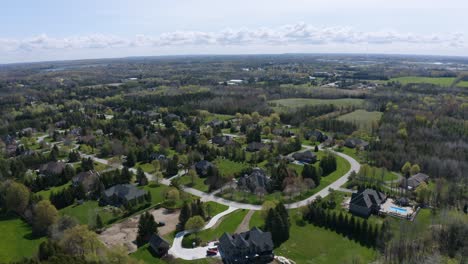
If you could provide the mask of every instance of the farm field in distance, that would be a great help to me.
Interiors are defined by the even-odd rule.
[[[359,128],[363,130],[370,131],[372,127],[373,124],[377,125],[378,120],[379,121],[383,114],[382,112],[373,111],[371,112],[365,110],[359,109],[350,113],[340,116],[336,119],[349,122],[356,124]]]
[[[362,107],[365,102],[363,99],[348,98],[342,99],[324,99],[302,98],[286,98],[288,99],[283,99],[268,101],[274,110],[284,111],[290,108],[297,108],[308,105],[312,106],[317,105],[326,105],[331,104],[339,107],[343,106],[347,106]]]
[[[456,78],[452,77],[425,77],[410,76],[406,77],[403,77],[393,78],[388,81],[392,81],[399,82],[404,85],[408,84],[423,83],[438,85],[444,87],[448,87],[452,85]]]

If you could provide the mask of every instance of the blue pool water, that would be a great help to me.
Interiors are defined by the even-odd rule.
[[[390,209],[394,211],[395,212],[402,214],[406,214],[407,212],[407,210],[403,208],[396,207],[390,206]]]

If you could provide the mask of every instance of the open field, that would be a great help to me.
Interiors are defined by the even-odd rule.
[[[10,216],[0,216],[0,228],[1,232],[0,247],[0,262],[4,262],[17,261],[24,257],[29,257],[33,255],[37,252],[39,244],[43,241],[45,241],[45,237],[41,238],[32,238],[31,227],[26,223],[22,220],[16,217]]]
[[[293,260],[297,263],[317,263],[332,264],[353,263],[353,260],[360,260],[360,263],[369,263],[377,257],[377,253],[374,249],[368,248],[335,232],[309,224],[302,226],[297,225],[296,221],[291,221],[290,238],[275,250],[275,254],[287,257]]]
[[[399,82],[404,85],[412,83],[425,83],[432,84],[440,86],[447,87],[451,86],[455,79],[454,77],[441,77],[437,78],[429,77],[407,76],[409,77],[403,77],[393,78],[388,81],[392,81]]]
[[[457,83],[456,86],[457,87],[459,87],[468,88],[468,81],[461,81]]]
[[[36,193],[36,194],[41,195],[44,199],[48,199],[50,198],[50,194],[53,192],[57,193],[58,192],[71,186],[71,182],[68,182],[68,183],[58,186],[56,186],[52,187],[47,190],[43,190]]]
[[[64,208],[59,211],[60,215],[67,215],[75,218],[82,224],[91,225],[95,225],[96,215],[99,214],[104,224],[105,225],[115,221],[122,216],[119,210],[112,211],[109,207],[100,207],[97,201],[86,201],[79,205],[74,204]]]
[[[287,99],[282,99],[269,101],[269,103],[275,111],[283,111],[292,108],[296,108],[305,106],[310,105],[327,105],[331,104],[339,107],[344,106],[349,106],[362,107],[365,101],[366,100],[360,99],[349,98],[339,99],[324,99],[302,98],[289,98]]]
[[[383,113],[375,111],[371,112],[365,110],[359,109],[352,112],[338,117],[337,119],[343,121],[345,121],[356,124],[361,130],[371,131],[372,127],[373,124],[377,124],[377,123],[381,118],[383,114]]]
[[[219,171],[223,176],[232,175],[236,174],[249,167],[249,164],[245,163],[241,163],[229,160],[230,159],[217,158],[214,162],[214,163],[217,167]]]
[[[149,245],[147,244],[138,249],[135,253],[131,254],[130,256],[136,259],[143,261],[144,263],[151,264],[165,264],[169,262],[161,259],[157,257],[152,255],[149,249]],[[215,258],[207,258],[205,259],[193,260],[189,260],[175,259],[170,261],[169,263],[176,264],[211,264],[220,263],[220,260]]]

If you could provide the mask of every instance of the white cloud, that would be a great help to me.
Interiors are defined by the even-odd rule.
[[[273,47],[284,45],[320,46],[329,45],[374,45],[391,44],[428,45],[451,47],[466,47],[466,38],[462,33],[442,34],[417,34],[387,30],[371,32],[364,32],[348,27],[317,27],[303,23],[297,23],[274,28],[254,28],[227,29],[217,32],[189,31],[177,31],[164,33],[156,36],[146,35],[138,35],[131,37],[124,37],[102,34],[96,34],[84,36],[73,36],[61,38],[50,37],[44,34],[24,39],[12,39],[0,38],[0,51],[9,52],[34,52],[46,50],[106,49],[115,48],[154,47],[215,46],[219,47],[234,46],[244,47],[261,45]]]

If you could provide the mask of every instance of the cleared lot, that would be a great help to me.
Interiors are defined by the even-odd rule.
[[[117,245],[122,245],[126,247],[129,253],[135,252],[137,249],[136,240],[138,229],[138,222],[141,215],[137,215],[130,218],[120,223],[116,223],[102,232],[99,236],[99,238],[106,246],[111,247]],[[156,222],[164,222],[166,226],[159,227],[158,232],[161,236],[169,233],[175,230],[178,219],[180,212],[179,210],[172,212],[167,210],[163,208],[159,208],[161,209],[150,210],[150,212],[154,217]]]

